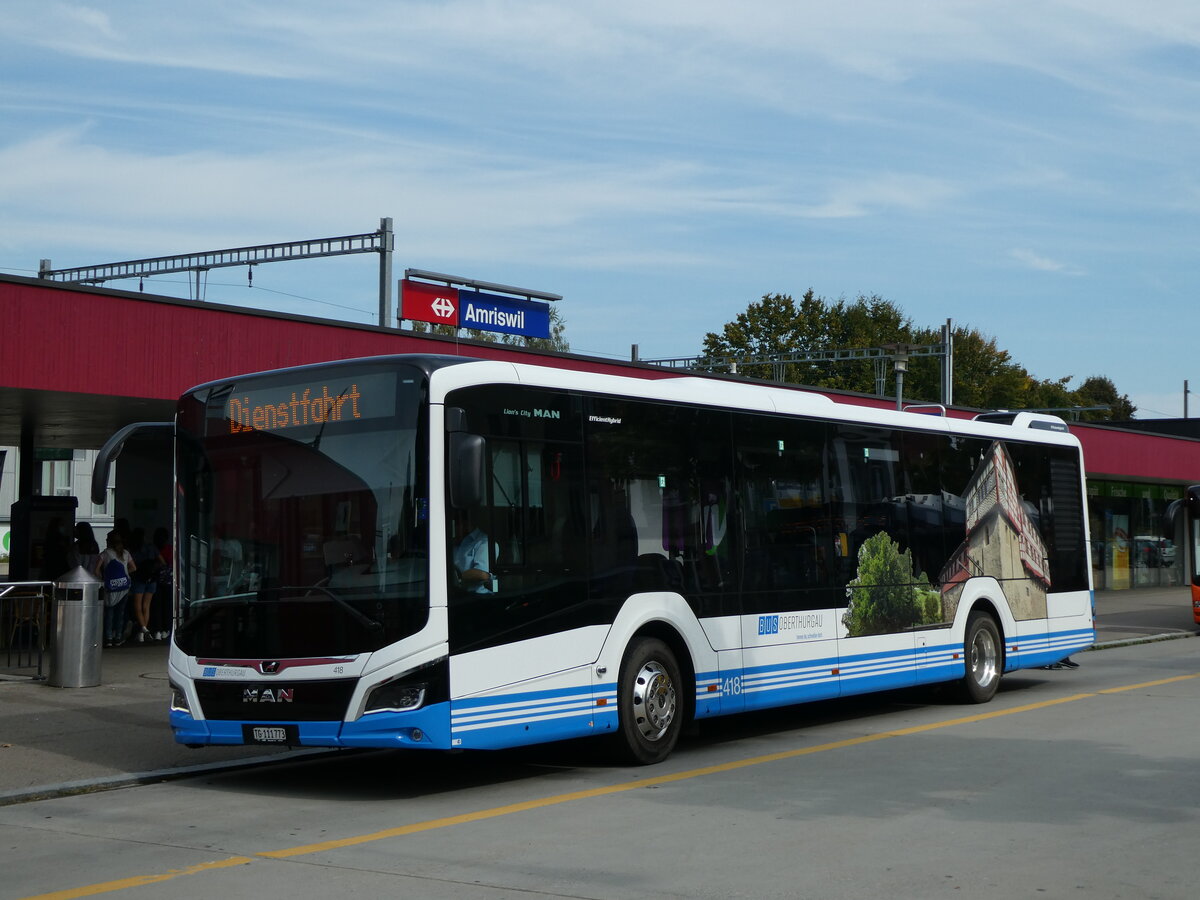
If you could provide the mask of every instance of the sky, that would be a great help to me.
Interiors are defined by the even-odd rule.
[[[375,231],[384,216],[395,220],[395,275],[410,267],[557,293],[572,351],[614,358],[686,357],[763,294],[885,297],[923,328],[951,320],[983,331],[1037,378],[1108,376],[1146,418],[1182,416],[1186,378],[1194,387],[1189,412],[1200,415],[1200,366],[1185,340],[1196,334],[1200,236],[1200,5],[1193,0],[817,1],[806,0],[541,2],[458,1],[224,2],[6,0],[0,39],[0,271],[33,276],[44,257],[58,268]],[[378,316],[378,258],[366,255],[256,266],[251,287],[243,267],[211,270],[203,299],[369,324]],[[147,292],[189,296],[183,274],[146,279]]]

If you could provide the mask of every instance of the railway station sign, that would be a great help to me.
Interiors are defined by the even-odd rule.
[[[413,281],[406,279],[401,282],[401,301],[400,318],[423,322],[531,337],[546,338],[550,337],[550,319],[548,303],[441,285]]]

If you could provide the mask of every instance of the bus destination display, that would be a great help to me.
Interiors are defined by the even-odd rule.
[[[395,410],[395,378],[389,375],[368,375],[348,378],[341,382],[288,385],[249,391],[233,391],[223,405],[223,420],[229,434],[252,432],[273,432],[390,416]]]

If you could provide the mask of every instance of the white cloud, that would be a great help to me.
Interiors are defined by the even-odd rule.
[[[137,248],[136,255],[154,255],[320,236],[333,226],[371,231],[381,215],[395,218],[399,244],[410,254],[505,259],[521,258],[623,266],[699,263],[704,255],[677,247],[640,245],[632,234],[655,222],[684,221],[727,205],[737,190],[705,186],[707,172],[694,165],[652,159],[635,165],[492,157],[482,160],[476,152],[437,143],[404,143],[352,152],[294,148],[241,156],[208,151],[157,154],[113,149],[89,142],[89,128],[80,125],[0,148],[0,194],[6,214],[0,218],[0,245],[63,246],[127,254],[110,248]],[[281,221],[299,233],[279,235]]]
[[[120,37],[113,27],[109,16],[104,12],[87,6],[63,4],[51,4],[47,11],[58,16],[63,26],[62,31],[72,31],[90,40],[103,41],[111,41]]]
[[[186,5],[109,2],[101,8],[78,3],[15,0],[5,6],[7,38],[70,56],[273,77],[312,77],[359,83],[396,76],[415,67],[453,80],[485,68],[500,74],[532,71],[589,92],[640,82],[643,91],[693,92],[757,98],[772,105],[785,100],[818,102],[834,71],[885,84],[903,82],[942,64],[991,64],[1035,71],[1094,90],[1111,90],[1114,66],[1135,75],[1137,52],[1151,44],[1195,41],[1200,33],[1200,10],[1195,3],[1155,1],[1147,4],[1030,0],[1000,5],[955,0],[899,6],[890,0],[861,0],[852,4],[797,3],[792,0],[750,0],[734,5],[714,0],[618,0],[602,4],[476,0],[380,3],[350,0],[337,5],[300,0],[285,5],[247,0]]]
[[[144,68],[158,67],[205,70],[263,77],[299,77],[314,70],[310,62],[291,58],[287,49],[275,45],[272,30],[242,30],[236,17],[230,17],[231,5],[214,2],[198,6],[109,2],[104,10],[78,3],[17,0],[5,6],[5,39],[56,52],[66,57],[132,64]]]
[[[1009,256],[1026,267],[1039,271],[1071,275],[1083,275],[1083,270],[1078,267],[1040,255],[1027,248],[1015,248],[1009,251]]]
[[[859,180],[833,185],[826,199],[814,205],[799,205],[795,214],[808,218],[849,218],[896,211],[926,211],[951,201],[960,193],[959,189],[949,180],[918,175],[883,174],[878,176],[867,176]]]

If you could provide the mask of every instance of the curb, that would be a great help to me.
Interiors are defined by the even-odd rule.
[[[0,793],[0,807],[21,803],[103,791],[139,785],[157,783],[211,773],[227,772],[239,769],[295,762],[332,753],[347,752],[344,748],[311,748],[296,750],[288,753],[246,758],[239,760],[97,777],[53,785],[43,785]]]
[[[1100,650],[1180,639],[1198,637],[1200,633],[1180,631],[1134,637],[1095,643],[1089,650]]]

